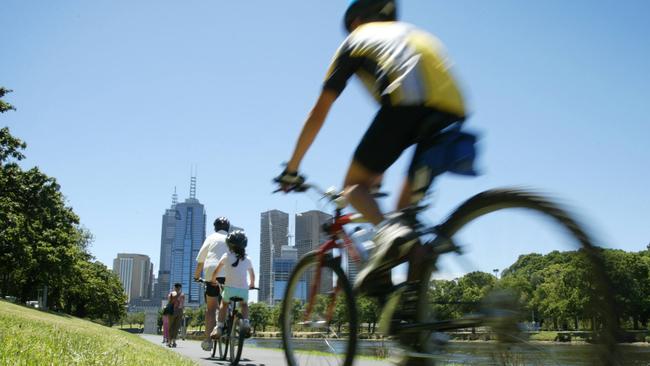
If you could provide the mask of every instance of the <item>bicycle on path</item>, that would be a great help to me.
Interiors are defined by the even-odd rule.
[[[216,358],[218,349],[219,353],[219,359],[230,361],[230,365],[238,365],[241,356],[244,340],[249,335],[243,334],[240,330],[242,317],[237,308],[237,303],[244,300],[239,297],[231,297],[224,323],[224,329],[220,338],[211,340],[213,341],[211,352],[211,357]],[[204,284],[209,282],[202,278],[194,280]],[[223,285],[221,283],[217,283],[221,293]],[[259,290],[259,288],[250,288],[247,290]]]
[[[242,317],[237,307],[237,303],[243,301],[243,299],[239,297],[231,297],[230,300],[222,334],[218,339],[214,339],[213,342],[212,357],[214,358],[216,355],[217,346],[219,351],[219,359],[230,361],[230,365],[238,365],[242,352],[245,338],[249,337],[249,334],[244,334],[241,330]],[[252,288],[248,290],[259,290],[259,288]]]
[[[621,361],[617,346],[618,323],[610,281],[605,272],[599,250],[579,224],[559,205],[539,194],[520,189],[494,189],[477,194],[464,202],[438,225],[424,224],[420,216],[428,206],[413,206],[399,213],[414,229],[421,243],[431,254],[429,262],[416,284],[417,304],[415,320],[407,322],[393,322],[387,305],[381,304],[384,310],[385,328],[409,360],[426,360],[428,365],[468,364],[495,365],[563,365],[561,356],[529,341],[520,326],[522,320],[530,317],[530,312],[523,314],[518,310],[518,299],[496,292],[485,297],[469,315],[443,319],[435,310],[438,304],[430,299],[439,266],[450,256],[463,253],[467,246],[459,244],[465,238],[459,233],[490,216],[513,208],[518,215],[521,211],[537,213],[548,218],[555,233],[564,234],[580,257],[586,278],[585,288],[589,295],[584,307],[592,323],[593,336],[580,352],[583,365],[619,365]],[[308,365],[352,365],[357,353],[359,318],[356,302],[357,296],[347,275],[360,255],[344,228],[351,224],[365,222],[359,213],[343,213],[348,204],[342,194],[333,189],[325,191],[313,185],[304,183],[289,189],[294,192],[316,191],[321,197],[334,205],[333,216],[322,228],[327,240],[315,250],[303,255],[289,277],[281,308],[281,330],[284,352],[289,366]],[[443,332],[457,331],[465,329],[480,329],[493,340],[480,356],[444,351],[450,347]],[[407,262],[407,255],[396,255],[392,265]],[[405,291],[406,283],[394,285],[388,292]],[[493,221],[487,220],[487,225],[495,225]]]

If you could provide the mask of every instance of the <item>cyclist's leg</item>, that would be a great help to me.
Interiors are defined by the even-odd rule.
[[[217,338],[221,336],[221,332],[224,325],[224,323],[228,309],[229,302],[224,299],[222,299],[219,309],[217,321],[216,325],[211,334],[212,339],[213,338]]]
[[[368,169],[360,162],[353,160],[348,170],[344,183],[344,194],[352,206],[370,222],[376,226],[383,221],[384,217],[376,201],[370,191],[382,177],[383,173],[375,173]]]
[[[209,336],[213,329],[216,323],[216,312],[219,306],[219,302],[218,289],[211,285],[207,284],[206,287],[206,302],[205,327],[205,332],[206,336]]]
[[[385,220],[374,199],[370,193],[370,189],[380,181],[383,174],[399,157],[403,151],[416,142],[419,128],[419,122],[426,113],[426,109],[419,107],[384,107],[380,109],[368,130],[364,135],[354,154],[354,158],[345,180],[346,196],[352,205],[371,222],[378,226],[378,234],[376,238],[378,249],[374,259],[360,273],[355,284],[355,288],[364,290],[366,292],[376,286],[371,283],[367,286],[363,283],[369,278],[373,283],[377,267],[384,265],[384,260],[395,256],[389,252],[396,240],[412,230],[398,221]],[[382,277],[390,277],[390,273],[381,273]]]
[[[422,113],[421,108],[413,107],[385,107],[379,110],[355,151],[354,156],[347,173],[344,184],[346,197],[353,207],[362,214],[370,222],[377,225],[383,221],[384,217],[370,191],[380,183],[384,172],[398,159],[402,152],[415,142],[418,131],[418,121]]]

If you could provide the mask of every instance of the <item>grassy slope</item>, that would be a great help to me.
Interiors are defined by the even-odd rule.
[[[70,316],[46,313],[13,304],[0,300],[0,365],[195,365],[192,361],[185,359],[171,351],[164,349],[134,335]]]

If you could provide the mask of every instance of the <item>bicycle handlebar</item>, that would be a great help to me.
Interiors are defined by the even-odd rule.
[[[199,279],[194,279],[195,283],[196,282],[207,284],[211,284],[213,283],[203,278],[197,278]],[[248,288],[248,290],[260,290],[260,288],[256,287],[252,287],[254,288]],[[221,288],[222,284],[218,282],[217,282],[217,286],[220,286]]]

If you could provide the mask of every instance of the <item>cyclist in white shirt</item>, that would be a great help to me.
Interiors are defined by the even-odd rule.
[[[226,284],[223,289],[221,305],[218,316],[217,325],[214,329],[211,335],[214,338],[219,338],[223,331],[223,326],[230,300],[233,297],[238,297],[242,299],[241,304],[242,323],[241,327],[241,331],[246,337],[250,336],[250,326],[248,316],[248,290],[255,288],[255,274],[250,260],[246,255],[245,250],[247,243],[247,238],[244,232],[238,230],[229,234],[226,240],[229,251],[223,255],[217,266],[216,272],[223,269],[226,279]],[[248,273],[249,279],[248,285],[246,279]],[[212,279],[214,281],[216,274],[215,272]]]
[[[222,271],[215,273],[215,270],[220,259],[228,250],[228,248],[225,241],[230,227],[230,221],[225,217],[218,217],[213,223],[215,232],[206,238],[200,250],[196,259],[198,263],[194,275],[195,280],[200,279],[202,270],[205,273],[203,278],[208,279],[215,278],[212,283],[206,283],[205,296],[206,303],[205,326],[205,333],[206,337],[201,345],[203,350],[210,351],[212,346],[210,335],[215,325],[216,321],[215,316],[221,300],[221,295],[220,288],[216,283],[225,284],[225,277]]]

